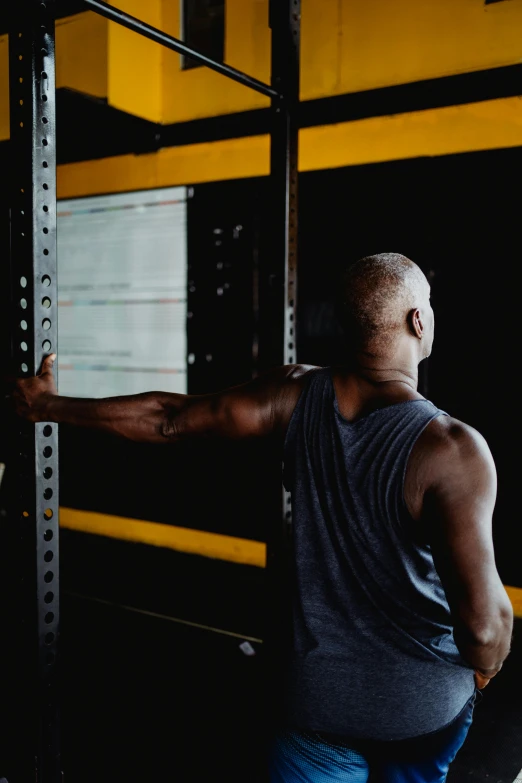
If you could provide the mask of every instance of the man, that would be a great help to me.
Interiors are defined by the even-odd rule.
[[[292,493],[294,522],[293,641],[286,681],[286,728],[276,740],[270,764],[272,783],[339,781],[362,783],[370,779],[384,783],[434,783],[445,780],[449,765],[463,743],[471,722],[475,693],[497,674],[510,649],[513,611],[495,566],[491,529],[496,490],[495,467],[486,442],[475,430],[443,413],[417,392],[418,364],[431,353],[434,329],[429,284],[419,267],[400,254],[383,254],[362,259],[347,269],[343,286],[343,316],[349,348],[341,366],[330,368],[283,366],[249,383],[214,394],[191,396],[155,392],[111,399],[89,400],[58,397],[51,371],[54,355],[45,359],[40,376],[18,381],[15,399],[18,413],[33,421],[53,421],[95,428],[138,441],[169,444],[189,437],[274,438],[283,448],[285,483]]]

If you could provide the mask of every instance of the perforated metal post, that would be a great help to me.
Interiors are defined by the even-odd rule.
[[[9,44],[10,125],[11,141],[10,213],[12,302],[12,362],[18,376],[31,376],[38,372],[43,358],[57,348],[56,211],[56,176],[54,0],[17,0],[12,4]],[[16,752],[9,783],[36,781],[40,783],[57,783],[61,780],[59,742],[57,663],[59,625],[58,522],[58,448],[57,425],[49,423],[31,424],[19,421],[14,436],[13,451],[16,468],[17,486],[9,512],[17,569],[12,599],[17,601],[17,634],[10,638],[19,648],[15,677],[15,705],[7,720],[15,718]]]
[[[299,100],[301,0],[270,0],[270,23],[272,30],[272,86],[281,96],[272,99],[271,168],[270,192],[271,244],[271,283],[270,289],[271,344],[270,353],[273,364],[296,364],[297,262],[298,228],[298,114]],[[275,619],[268,631],[272,678],[275,688],[275,707],[280,698],[284,672],[284,652],[289,649],[289,635],[291,624],[289,614],[289,549],[291,542],[291,509],[289,493],[283,491],[281,521],[268,540],[268,564],[271,598],[271,616]]]

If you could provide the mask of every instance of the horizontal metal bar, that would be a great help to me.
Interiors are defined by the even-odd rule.
[[[95,603],[120,610],[174,623],[235,638],[260,644],[264,644],[262,639],[215,627],[164,614],[151,611],[128,605],[121,604],[97,597],[66,590],[65,594],[73,598]]]
[[[189,47],[179,40],[108,4],[98,0],[83,0],[85,6],[106,18],[185,56],[190,58],[235,81],[268,97],[275,98],[280,97],[278,92],[268,85],[223,63],[219,63]]]

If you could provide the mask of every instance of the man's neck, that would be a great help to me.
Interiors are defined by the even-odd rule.
[[[387,355],[377,355],[362,351],[358,351],[351,356],[346,366],[353,373],[374,387],[383,387],[387,385],[404,384],[416,392],[418,385],[418,364],[410,357],[406,357],[391,353]]]

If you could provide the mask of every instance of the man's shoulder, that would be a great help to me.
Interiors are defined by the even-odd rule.
[[[431,421],[419,438],[415,448],[417,464],[423,464],[430,477],[440,476],[459,469],[465,468],[472,469],[481,465],[492,464],[493,460],[487,442],[481,433],[471,425],[448,415],[440,415]]]

